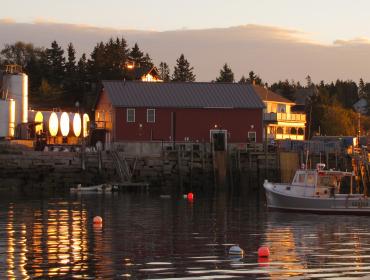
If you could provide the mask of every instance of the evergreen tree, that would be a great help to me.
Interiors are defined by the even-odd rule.
[[[46,50],[48,65],[50,67],[48,78],[49,81],[54,85],[62,85],[65,75],[65,65],[64,50],[60,47],[56,41],[51,42],[51,48],[50,48]]]
[[[142,67],[149,69],[152,69],[150,68],[154,67],[154,65],[151,58],[147,52],[143,58],[141,63]]]
[[[195,82],[195,77],[196,77],[193,73],[193,67],[190,67],[190,63],[186,60],[183,54],[181,54],[179,58],[176,60],[176,64],[174,68],[174,72],[172,77],[172,81]]]
[[[161,62],[159,65],[159,75],[162,80],[166,82],[170,81],[170,70],[168,64],[165,62]]]
[[[137,43],[135,43],[130,52],[129,56],[132,61],[133,62],[135,63],[135,67],[139,67],[143,66],[141,64],[143,60],[144,54],[140,49]]]
[[[250,71],[247,79],[247,83],[252,84],[260,85],[263,86],[263,82],[261,78],[259,76],[254,73],[254,71]]]
[[[365,88],[365,84],[362,78],[360,78],[358,89],[358,94],[359,98],[364,97],[366,95]]]
[[[248,80],[247,79],[243,74],[238,83],[244,84],[248,83]]]
[[[67,61],[65,65],[66,72],[65,75],[65,84],[66,82],[65,88],[70,92],[72,92],[76,90],[77,84],[76,65],[75,49],[74,48],[72,43],[69,43],[68,47],[67,48]]]
[[[66,69],[66,73],[70,75],[72,75],[76,70],[76,62],[75,51],[74,47],[72,43],[69,43],[68,47],[67,48],[67,56],[68,54],[66,65],[65,63]]]
[[[233,83],[234,81],[234,74],[229,66],[228,66],[226,62],[223,67],[220,71],[220,75],[217,79],[216,77],[216,82],[220,82]]]
[[[76,71],[77,82],[77,86],[78,92],[82,94],[83,93],[86,91],[86,87],[88,82],[88,65],[85,52],[83,53],[77,64]],[[80,100],[81,100],[81,96],[78,96]]]
[[[271,90],[292,101],[294,100],[294,95],[296,88],[296,86],[293,82],[292,84],[287,80],[283,81],[280,81],[271,85]]]

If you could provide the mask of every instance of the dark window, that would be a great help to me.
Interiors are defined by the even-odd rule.
[[[256,132],[248,132],[248,141],[251,142],[256,142]]]
[[[302,128],[298,128],[298,135],[304,135],[304,129]]]
[[[150,123],[155,123],[155,109],[147,109],[147,122]]]
[[[127,122],[135,122],[135,109],[129,108],[127,110]]]

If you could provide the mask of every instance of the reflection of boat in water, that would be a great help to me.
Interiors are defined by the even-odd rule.
[[[109,184],[103,184],[92,186],[86,186],[84,187],[80,185],[82,184],[78,184],[77,187],[74,187],[70,188],[70,192],[73,193],[87,193],[96,192],[101,193],[118,191],[118,186],[114,186]]]
[[[264,185],[267,201],[267,205],[269,208],[285,210],[318,212],[325,213],[341,213],[370,214],[370,203],[367,197],[363,194],[357,193],[353,194],[353,173],[333,170],[324,170],[325,164],[318,164],[316,170],[309,170],[305,169],[297,170],[295,175],[291,184],[275,183],[269,182],[265,180]],[[350,185],[349,193],[343,193],[346,183]]]

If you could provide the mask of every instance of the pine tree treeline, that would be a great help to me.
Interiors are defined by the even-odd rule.
[[[131,49],[124,38],[112,38],[105,42],[98,42],[91,52],[89,59],[84,52],[77,61],[75,48],[72,43],[68,44],[66,51],[55,41],[52,42],[49,48],[44,48],[36,47],[32,44],[20,42],[11,45],[7,43],[0,53],[0,66],[8,64],[19,64],[29,76],[30,86],[30,97],[31,101],[44,100],[53,98],[68,99],[72,105],[76,100],[82,101],[85,93],[92,91],[92,86],[105,79],[132,80],[136,79],[137,71],[140,67],[144,72],[150,70],[154,65],[149,54],[142,51],[136,42]],[[182,53],[175,66],[173,75],[171,76],[169,67],[166,62],[161,62],[158,69],[161,77],[165,81],[185,81],[190,82],[195,81],[195,75],[191,66]],[[130,69],[126,66],[133,63],[135,65],[135,69]]]

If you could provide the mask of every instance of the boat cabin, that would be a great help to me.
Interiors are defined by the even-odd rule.
[[[350,193],[352,193],[352,180],[353,174],[350,172],[346,172],[331,170],[324,170],[325,166],[324,164],[318,164],[317,169],[313,170],[301,169],[297,170],[292,182],[292,186],[296,186],[305,187],[304,194],[307,196],[327,196],[331,197],[337,194],[343,193],[344,189],[341,187],[349,182],[350,188]],[[350,178],[349,180],[345,180],[345,177]]]

